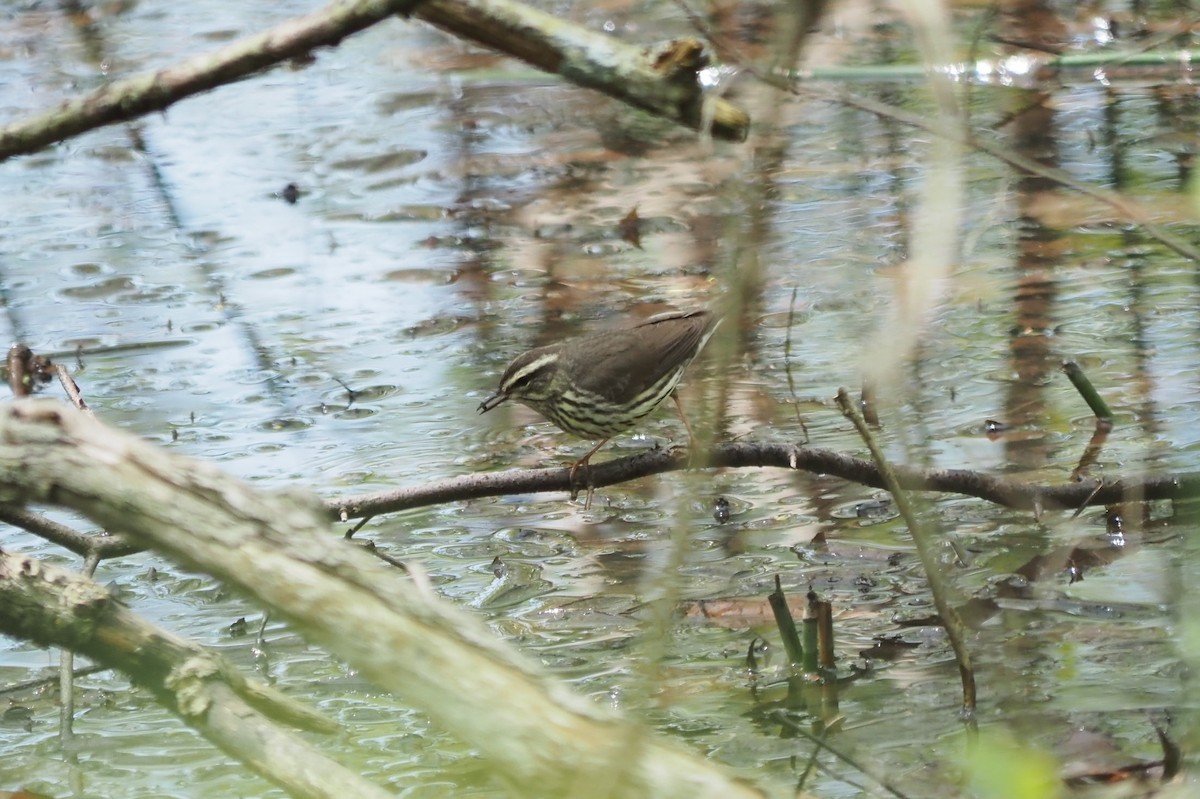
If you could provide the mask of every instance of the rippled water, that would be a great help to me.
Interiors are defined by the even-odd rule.
[[[508,359],[525,348],[663,307],[712,304],[731,290],[734,245],[745,241],[749,146],[707,142],[396,19],[325,51],[306,69],[280,69],[179,104],[136,125],[95,131],[39,154],[0,163],[0,279],[8,337],[67,363],[101,419],[267,487],[303,486],[329,498],[486,470],[567,462],[585,449],[521,407],[475,414]],[[778,685],[752,693],[743,657],[757,635],[779,648],[769,620],[681,620],[668,640],[653,707],[637,702],[645,597],[659,591],[673,530],[685,533],[685,564],[674,574],[681,601],[763,600],[778,576],[795,597],[812,588],[834,604],[841,667],[874,665],[840,691],[838,745],[917,793],[954,784],[949,764],[960,750],[957,672],[940,629],[901,624],[932,613],[926,580],[907,532],[876,491],[821,476],[751,469],[665,475],[599,491],[592,510],[557,493],[458,503],[376,519],[361,534],[395,557],[420,563],[446,597],[484,612],[496,630],[597,701],[615,705],[782,793],[792,788],[811,750],[766,715],[789,702]],[[1106,208],[1064,190],[1029,185],[994,159],[968,152],[962,254],[911,359],[881,395],[884,443],[895,460],[1067,481],[1092,433],[1092,418],[1057,366],[1077,358],[1118,415],[1094,474],[1195,468],[1196,270]],[[780,110],[785,153],[771,172],[759,281],[729,333],[739,354],[724,372],[711,361],[694,366],[683,401],[695,408],[727,386],[725,439],[798,442],[804,426],[813,445],[858,453],[862,447],[831,402],[838,385],[860,386],[863,366],[900,294],[929,136],[829,101],[766,95]],[[1169,510],[1157,510],[1147,543],[1136,530],[1119,556],[1070,585],[1060,560],[1023,596],[1006,595],[969,641],[980,673],[982,722],[1011,727],[1052,751],[1074,727],[1092,729],[1122,744],[1113,764],[1158,756],[1151,720],[1182,699],[1164,586],[1177,550]],[[349,739],[322,744],[342,761],[415,797],[495,788],[462,746],[280,623],[269,623],[267,663],[229,625],[262,613],[208,578],[146,554],[102,563],[97,576],[146,618],[221,651],[345,723]],[[80,679],[76,749],[68,758],[57,744],[57,707],[49,696],[22,692],[0,728],[0,790],[24,786],[61,794],[148,796],[276,795],[110,671]],[[10,9],[0,30],[0,116],[6,121],[117,77],[208,49],[307,8],[285,3],[268,8],[204,4],[93,9],[88,30],[51,8]],[[1182,190],[1195,114],[1193,89],[1064,81],[1043,124],[1057,163],[1075,178],[1125,189],[1167,225],[1189,221]],[[960,597],[987,598],[1036,556],[1074,545],[1112,551],[1100,509],[1039,519],[971,499],[931,497],[922,513],[972,557],[963,567],[948,546],[939,553]],[[970,98],[973,125],[1018,148],[1031,93],[980,88]],[[55,657],[17,640],[0,641],[0,686],[48,673]],[[826,757],[808,787],[820,795],[877,794],[870,779]],[[666,410],[597,456],[609,457],[684,438]],[[817,46],[826,58],[851,42],[886,60],[887,34],[848,23]],[[928,113],[921,83],[855,84],[856,91]],[[70,564],[72,558],[21,531],[0,528],[0,546]],[[649,41],[650,24],[632,10],[613,17],[626,37]],[[640,249],[621,239],[616,223],[634,207],[643,223]],[[748,78],[735,87],[737,101],[762,109],[763,93]],[[667,34],[687,31],[674,11],[649,18]],[[1016,427],[996,441],[983,435],[987,418]],[[712,517],[717,496],[730,501],[729,521]],[[600,25],[603,12],[579,10],[582,23]],[[496,556],[510,568],[502,585],[492,572]],[[295,205],[281,198],[288,183],[300,188]],[[873,651],[881,637],[903,646]]]

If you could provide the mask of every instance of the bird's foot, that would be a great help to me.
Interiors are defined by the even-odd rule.
[[[584,510],[589,510],[591,505],[594,494],[594,486],[592,482],[590,467],[590,452],[589,455],[572,464],[569,470],[568,477],[571,492],[570,497],[573,502],[576,499],[581,487],[576,485],[576,474],[581,467],[584,468],[586,481],[583,487],[586,487],[587,491],[585,499]]]

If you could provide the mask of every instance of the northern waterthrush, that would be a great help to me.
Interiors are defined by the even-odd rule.
[[[671,395],[693,443],[695,438],[674,391],[684,371],[710,337],[719,321],[710,311],[699,311],[661,313],[631,327],[601,332],[534,349],[518,355],[505,369],[496,392],[478,406],[481,414],[510,399],[529,406],[569,434],[600,441],[571,467],[570,478],[573,485],[575,472],[612,437],[632,427]]]

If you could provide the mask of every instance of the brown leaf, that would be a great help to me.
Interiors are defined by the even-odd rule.
[[[626,216],[622,218],[618,224],[618,230],[622,239],[632,244],[639,249],[641,249],[640,236],[640,220],[635,206]]]

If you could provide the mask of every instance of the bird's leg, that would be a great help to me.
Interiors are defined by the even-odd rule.
[[[590,509],[591,502],[594,491],[594,487],[591,482],[590,467],[590,458],[606,443],[611,439],[607,437],[600,441],[581,458],[573,464],[570,468],[568,477],[573,500],[577,494],[575,486],[575,474],[581,466],[587,466],[587,484],[588,492],[585,502],[585,510]]]
[[[676,392],[672,390],[671,397],[683,423],[687,431],[689,440],[689,464],[695,462],[697,455],[697,439],[686,415]]]

